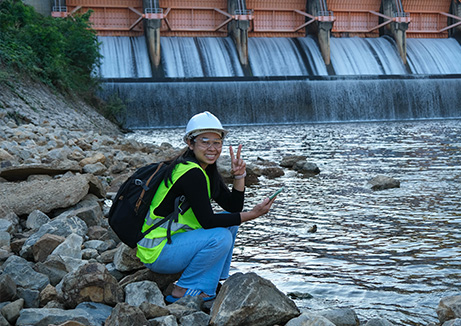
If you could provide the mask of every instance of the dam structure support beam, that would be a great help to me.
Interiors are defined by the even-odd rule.
[[[410,17],[403,10],[400,0],[382,0],[382,13],[386,16],[390,17],[394,17],[391,23],[383,27],[383,32],[382,34],[391,36],[395,40],[401,58],[405,66],[407,64],[406,45],[406,32],[408,28],[410,21]]]
[[[228,12],[235,18],[228,24],[228,30],[229,36],[231,36],[236,46],[237,51],[240,62],[246,74],[249,69],[248,48],[248,30],[250,27],[250,21],[252,18],[252,12],[246,9],[246,0],[228,0]]]
[[[327,8],[325,0],[307,0],[306,7],[307,13],[313,16],[317,17],[316,21],[308,26],[307,32],[312,35],[316,35],[319,43],[319,47],[323,58],[328,70],[330,70],[331,66],[330,53],[330,44],[331,32],[334,22],[334,18],[331,12]]]
[[[458,17],[461,17],[461,1],[459,0],[452,0],[451,9],[451,14]],[[450,37],[454,37],[461,45],[461,25],[458,25],[450,30],[449,33]],[[459,22],[454,20],[453,18],[451,24]]]
[[[143,0],[144,18],[144,28],[148,51],[151,64],[152,70],[153,75],[157,75],[159,68],[161,59],[160,38],[160,31],[162,24],[163,14],[163,10],[159,6],[158,0]]]

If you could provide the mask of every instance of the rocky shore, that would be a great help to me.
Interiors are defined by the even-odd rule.
[[[157,146],[127,140],[117,127],[102,117],[84,102],[64,98],[39,85],[0,83],[0,325],[191,325],[337,325],[366,325],[370,326],[393,325],[392,321],[382,319],[360,320],[353,310],[334,308],[321,312],[301,311],[292,299],[280,291],[269,281],[253,273],[233,275],[223,283],[216,300],[204,303],[200,298],[183,298],[174,304],[166,305],[164,298],[179,275],[160,275],[147,270],[135,256],[134,250],[121,243],[108,225],[107,216],[110,199],[124,180],[136,169],[146,164],[175,156],[180,151],[168,144]],[[272,179],[283,175],[285,169],[294,169],[306,175],[319,173],[318,168],[303,157],[287,157],[281,162],[258,161],[249,163],[249,184],[258,182],[258,177],[262,175]],[[436,312],[442,326],[461,325],[461,295],[442,299]],[[224,159],[221,163],[224,176],[229,169],[229,162]]]

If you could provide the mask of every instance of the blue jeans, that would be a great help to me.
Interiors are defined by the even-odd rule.
[[[227,228],[221,227],[209,229],[199,229],[173,235],[171,244],[166,244],[157,260],[150,264],[144,265],[156,273],[167,274],[173,274],[183,271],[182,275],[176,284],[183,288],[200,290],[208,295],[215,295],[219,280],[226,279],[229,275],[230,267],[235,240],[239,226],[233,226]]]

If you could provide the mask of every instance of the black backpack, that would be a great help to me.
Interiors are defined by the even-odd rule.
[[[163,162],[151,164],[140,168],[131,175],[120,187],[114,199],[108,215],[109,224],[120,240],[132,248],[136,248],[136,244],[151,231],[165,223],[168,222],[167,235],[168,243],[171,243],[171,233],[170,229],[173,221],[177,221],[178,215],[187,210],[188,206],[183,196],[176,198],[174,210],[167,217],[153,225],[144,232],[141,232],[145,218],[148,213],[151,202],[161,182],[163,182],[168,165]]]

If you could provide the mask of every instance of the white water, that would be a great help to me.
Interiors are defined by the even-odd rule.
[[[331,50],[331,62],[337,75],[400,75],[406,74],[405,68],[395,46],[394,42],[386,37],[376,38],[362,38],[354,37],[352,38],[331,38],[330,42]]]
[[[306,55],[309,63],[312,70],[313,75],[317,75],[324,76],[328,75],[327,69],[319,48],[315,40],[311,35],[306,37],[297,39],[300,43],[302,49]]]
[[[166,77],[222,77],[243,76],[243,72],[239,62],[235,47],[230,38],[200,38],[178,37],[161,37],[162,62],[164,67]]]
[[[308,75],[307,69],[304,64],[300,53],[296,47],[293,39],[287,38],[248,38],[248,54],[251,68],[254,76],[291,76]]]
[[[101,44],[100,51],[103,56],[102,64],[100,68],[99,75],[105,78],[145,78],[152,77],[151,67],[145,37],[98,37],[98,40]]]
[[[407,55],[408,63],[413,74],[461,74],[461,46],[455,39],[450,38],[446,39],[407,39]]]

